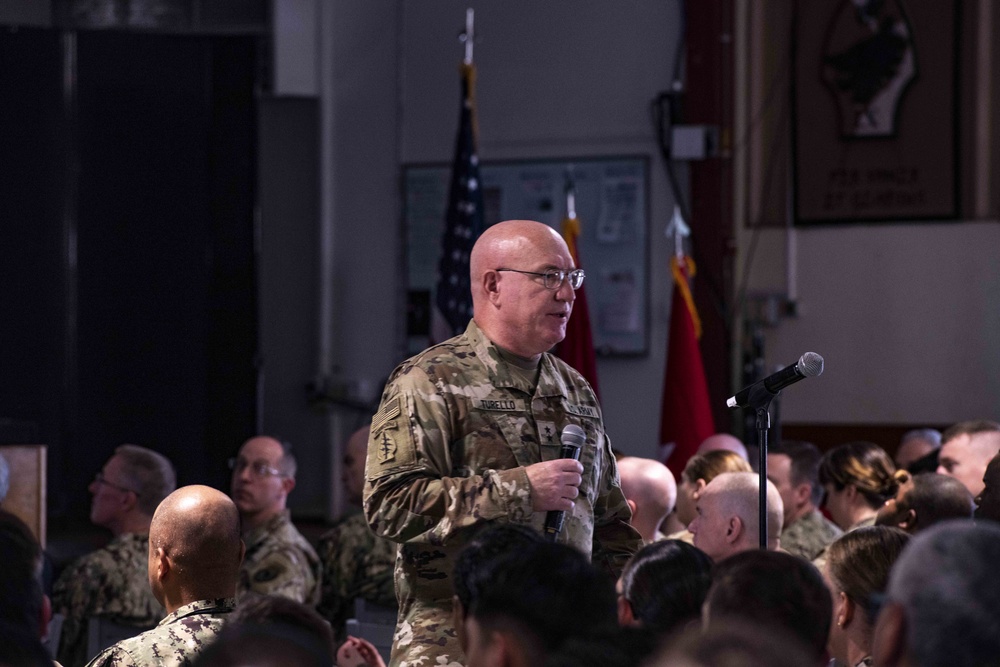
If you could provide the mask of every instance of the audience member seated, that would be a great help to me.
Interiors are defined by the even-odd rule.
[[[123,640],[103,651],[90,663],[90,667],[127,667],[149,665],[161,667],[179,667],[189,665],[217,636],[226,617],[234,608],[237,582],[244,553],[237,508],[225,494],[206,486],[186,486],[172,493],[157,508],[150,525],[148,567],[148,581],[154,595],[169,613],[158,626],[135,637]]]
[[[989,462],[983,478],[984,488],[975,499],[976,505],[975,516],[977,520],[985,519],[1000,522],[1000,453]]]
[[[246,552],[239,583],[239,594],[249,591],[264,594],[279,595],[314,606],[320,601],[321,566],[315,550],[293,525],[286,507],[288,495],[295,486],[296,462],[290,445],[267,436],[257,436],[244,443],[237,457],[230,462],[232,469],[232,498],[240,513]]]
[[[830,654],[841,666],[858,667],[871,665],[872,636],[878,609],[878,601],[887,586],[890,570],[909,540],[909,534],[897,528],[882,526],[869,526],[847,533],[830,545],[823,571],[823,577],[833,597],[833,615],[828,644]]]
[[[640,626],[664,637],[700,620],[701,609],[711,583],[712,561],[705,553],[693,546],[677,540],[665,540],[645,546],[627,564],[616,586],[618,597],[618,619],[620,624]]]
[[[894,462],[898,470],[908,470],[914,474],[921,472],[933,472],[937,467],[937,454],[941,445],[942,433],[934,429],[924,428],[907,431],[901,438],[894,457]]]
[[[628,626],[616,628],[606,632],[594,633],[584,637],[575,637],[568,640],[558,649],[550,653],[545,662],[543,667],[633,667],[646,664],[646,660],[655,652],[659,645],[661,638],[656,634],[639,627]]]
[[[737,619],[758,627],[764,632],[785,633],[797,639],[809,652],[811,660],[799,664],[825,665],[826,647],[831,623],[832,607],[831,595],[818,570],[811,563],[790,554],[756,549],[737,554],[716,565],[713,575],[713,582],[706,600],[704,614],[705,626],[709,632],[720,626],[726,626]]]
[[[704,488],[696,507],[697,516],[689,527],[694,536],[694,545],[703,551],[717,563],[735,554],[760,547],[759,477],[756,473],[742,472],[738,473],[724,473],[716,477]],[[766,499],[767,503],[766,517],[767,521],[766,541],[768,550],[778,549],[783,519],[783,507],[781,498],[772,482],[767,481]]]
[[[819,450],[811,443],[799,441],[785,441],[769,450],[767,458],[767,477],[776,487],[782,499],[784,511],[783,529],[780,537],[781,549],[810,561],[819,556],[830,543],[842,534],[842,530],[822,515],[818,508],[822,501],[823,489],[819,482],[818,474],[821,457]]]
[[[329,665],[333,663],[335,648],[333,631],[328,622],[313,608],[285,597],[248,592],[241,596],[238,606],[226,619],[225,626],[211,649],[205,651],[202,655],[206,664],[258,665],[261,650],[254,638],[261,636],[280,640],[262,643],[286,643],[284,651],[278,650],[278,654],[285,660],[294,654],[297,660],[305,656],[306,660],[291,664],[318,664]],[[215,652],[216,645],[221,645],[219,651]]]
[[[889,499],[878,511],[875,525],[894,526],[913,534],[938,522],[950,519],[972,518],[975,506],[972,496],[962,483],[951,477],[934,473],[922,473],[912,476],[905,469],[896,472],[899,487],[894,498]]]
[[[64,570],[53,586],[53,608],[64,616],[57,658],[66,667],[81,667],[94,655],[87,655],[88,633],[88,618],[101,617],[122,625],[136,627],[136,634],[155,625],[166,614],[150,590],[147,578],[148,538],[152,516],[160,502],[176,488],[176,476],[172,463],[161,454],[140,446],[126,444],[118,447],[88,487],[92,497],[90,519],[93,524],[110,530],[113,538],[106,546],[77,560]]]
[[[615,611],[615,594],[611,580],[589,563],[587,557],[573,547],[556,543],[540,542],[529,546],[518,553],[501,556],[504,565],[489,566],[493,573],[489,580],[482,579],[471,599],[465,625],[467,667],[542,665],[550,654],[560,649],[570,639],[612,634],[617,626]]]
[[[749,463],[738,455],[727,450],[718,450],[696,455],[689,459],[680,477],[675,511],[668,516],[668,524],[672,523],[676,529],[670,529],[669,538],[693,543],[693,535],[686,529],[696,516],[695,507],[705,486],[713,480],[716,476],[725,472],[752,472]]]
[[[726,433],[718,433],[710,436],[701,442],[697,450],[697,454],[702,454],[713,451],[729,451],[735,453],[740,456],[743,460],[748,461],[748,456],[746,448],[743,442],[734,436]]]
[[[49,601],[43,594],[41,581],[42,551],[30,529],[17,516],[0,509],[0,599],[0,665],[53,665],[42,643],[47,633],[51,612]]]
[[[819,468],[819,480],[825,490],[825,506],[831,518],[842,530],[847,531],[863,526],[873,525],[878,511],[888,499],[895,495],[898,484],[894,476],[896,467],[883,449],[871,442],[852,442],[835,447],[824,454]]]
[[[317,550],[323,567],[322,578],[322,598],[317,610],[331,623],[339,642],[344,640],[344,623],[353,616],[355,599],[360,599],[384,607],[397,607],[393,578],[396,544],[376,536],[371,531],[361,510],[365,463],[370,425],[366,425],[352,434],[346,441],[342,477],[347,499],[353,507],[335,522],[332,528],[320,538]]]
[[[914,536],[895,564],[891,572],[884,605],[877,620],[872,647],[874,664],[880,667],[980,667],[1000,664],[1000,580],[995,572],[1000,559],[1000,527],[990,522],[950,521],[938,524]]]
[[[816,663],[809,651],[799,640],[779,628],[765,627],[738,620],[732,620],[722,624],[715,624],[703,631],[692,630],[685,633],[668,644],[649,661],[642,663],[646,667],[801,667]]]
[[[641,535],[645,544],[667,538],[660,531],[660,527],[666,517],[673,511],[677,496],[677,489],[673,474],[665,465],[655,460],[637,457],[624,457],[617,462],[622,491],[632,512],[631,524]]]
[[[505,556],[519,554],[544,540],[542,535],[531,527],[519,524],[497,523],[480,526],[459,553],[456,558],[453,574],[454,593],[452,598],[453,624],[463,653],[468,650],[465,622],[473,600],[483,585],[488,586],[494,575],[494,569],[505,564]]]
[[[961,481],[975,498],[983,489],[983,478],[989,461],[1000,452],[1000,424],[986,420],[960,422],[947,429],[942,437],[942,445],[940,451],[938,473],[951,476]]]

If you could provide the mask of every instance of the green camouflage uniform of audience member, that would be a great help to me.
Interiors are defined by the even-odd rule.
[[[80,667],[87,663],[88,628],[87,621],[90,617],[100,616],[121,624],[147,629],[155,626],[167,613],[150,591],[147,574],[148,554],[148,534],[124,534],[115,538],[104,547],[80,558],[65,569],[54,585],[52,600],[53,611],[64,614],[57,659],[66,667]]]
[[[841,529],[824,517],[820,511],[813,510],[784,528],[780,536],[780,547],[789,553],[811,561],[821,555],[825,550],[827,546],[844,533]]]
[[[641,547],[641,538],[629,524],[630,516],[595,394],[581,375],[551,354],[541,355],[537,385],[533,388],[523,374],[513,370],[473,321],[465,333],[408,360],[393,372],[372,425],[366,471],[365,513],[375,533],[401,543],[395,576],[401,618],[394,637],[391,665],[453,665],[464,661],[451,621],[453,563],[473,527],[485,522],[500,521],[530,525],[542,532],[546,512],[534,512],[525,465],[559,458],[561,430],[570,423],[583,427],[587,439],[579,458],[585,470],[574,509],[568,512],[558,540],[586,552],[600,566],[617,576],[631,555]]]
[[[237,595],[250,590],[262,594],[286,597],[314,607],[320,600],[321,563],[314,549],[292,524],[289,511],[284,510],[245,535],[246,553],[241,569]]]
[[[345,620],[353,617],[354,599],[360,599],[386,607],[397,607],[393,576],[396,548],[395,543],[376,536],[372,533],[360,509],[349,513],[337,521],[331,529],[320,538],[317,551],[323,564],[322,583],[322,598],[317,610],[331,623],[339,641],[343,640]]]
[[[234,609],[236,598],[220,598],[212,600],[201,600],[180,607],[161,621],[158,626],[135,637],[123,640],[103,651],[89,663],[88,667],[140,667],[144,666],[169,667],[188,667],[200,653],[211,644],[222,628],[226,615]]]

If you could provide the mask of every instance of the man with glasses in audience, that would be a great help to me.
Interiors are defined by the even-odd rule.
[[[564,241],[552,228],[538,222],[519,220],[498,223],[481,234],[469,256],[473,312],[465,333],[430,348],[399,366],[390,378],[373,421],[368,446],[364,500],[366,517],[375,534],[399,543],[395,586],[401,609],[390,664],[446,665],[465,662],[452,619],[452,573],[456,556],[477,528],[494,521],[520,525],[542,532],[548,511],[565,511],[565,524],[557,540],[581,551],[605,572],[618,576],[629,557],[641,547],[641,536],[628,524],[631,517],[594,391],[579,373],[547,352],[563,339],[583,272],[576,267]],[[585,436],[579,461],[560,457],[560,435],[572,424]]]
[[[126,444],[118,447],[89,486],[92,497],[90,519],[93,524],[110,530],[113,538],[106,546],[82,557],[65,569],[53,586],[53,611],[65,615],[57,658],[65,667],[73,667],[87,663],[88,620],[93,617],[106,618],[116,623],[137,627],[136,633],[156,625],[166,612],[152,594],[147,579],[148,537],[151,520],[158,504],[176,488],[176,474],[170,461],[157,452],[136,445]]]
[[[240,513],[246,553],[241,570],[238,592],[252,591],[267,595],[278,595],[311,605],[318,604],[320,593],[320,561],[314,549],[292,523],[286,505],[288,495],[295,486],[296,462],[289,444],[267,436],[257,436],[246,441],[240,449],[238,456],[229,462],[232,470],[231,496]]]

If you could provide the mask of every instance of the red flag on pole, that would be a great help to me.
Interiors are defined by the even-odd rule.
[[[599,399],[599,393],[596,360],[585,289],[583,285],[576,291],[572,314],[568,323],[564,340],[558,345],[556,353],[561,359],[581,373],[590,384]],[[574,207],[570,198],[568,216],[562,223],[562,235],[568,247],[576,267],[582,268],[577,242],[581,230],[579,221],[576,217]]]
[[[695,454],[700,443],[715,432],[715,428],[709,401],[706,378],[698,343],[701,333],[701,325],[687,280],[695,275],[695,266],[691,259],[681,255],[671,258],[671,267],[674,281],[660,428],[661,459],[678,478],[689,458]]]

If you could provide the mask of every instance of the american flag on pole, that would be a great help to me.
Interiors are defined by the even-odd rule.
[[[442,252],[439,263],[431,328],[431,343],[440,342],[463,332],[472,316],[472,307],[469,258],[473,246],[483,228],[483,201],[476,144],[475,99],[475,66],[471,63],[462,63],[462,101],[459,126],[455,149],[446,216],[446,224],[442,239]]]

